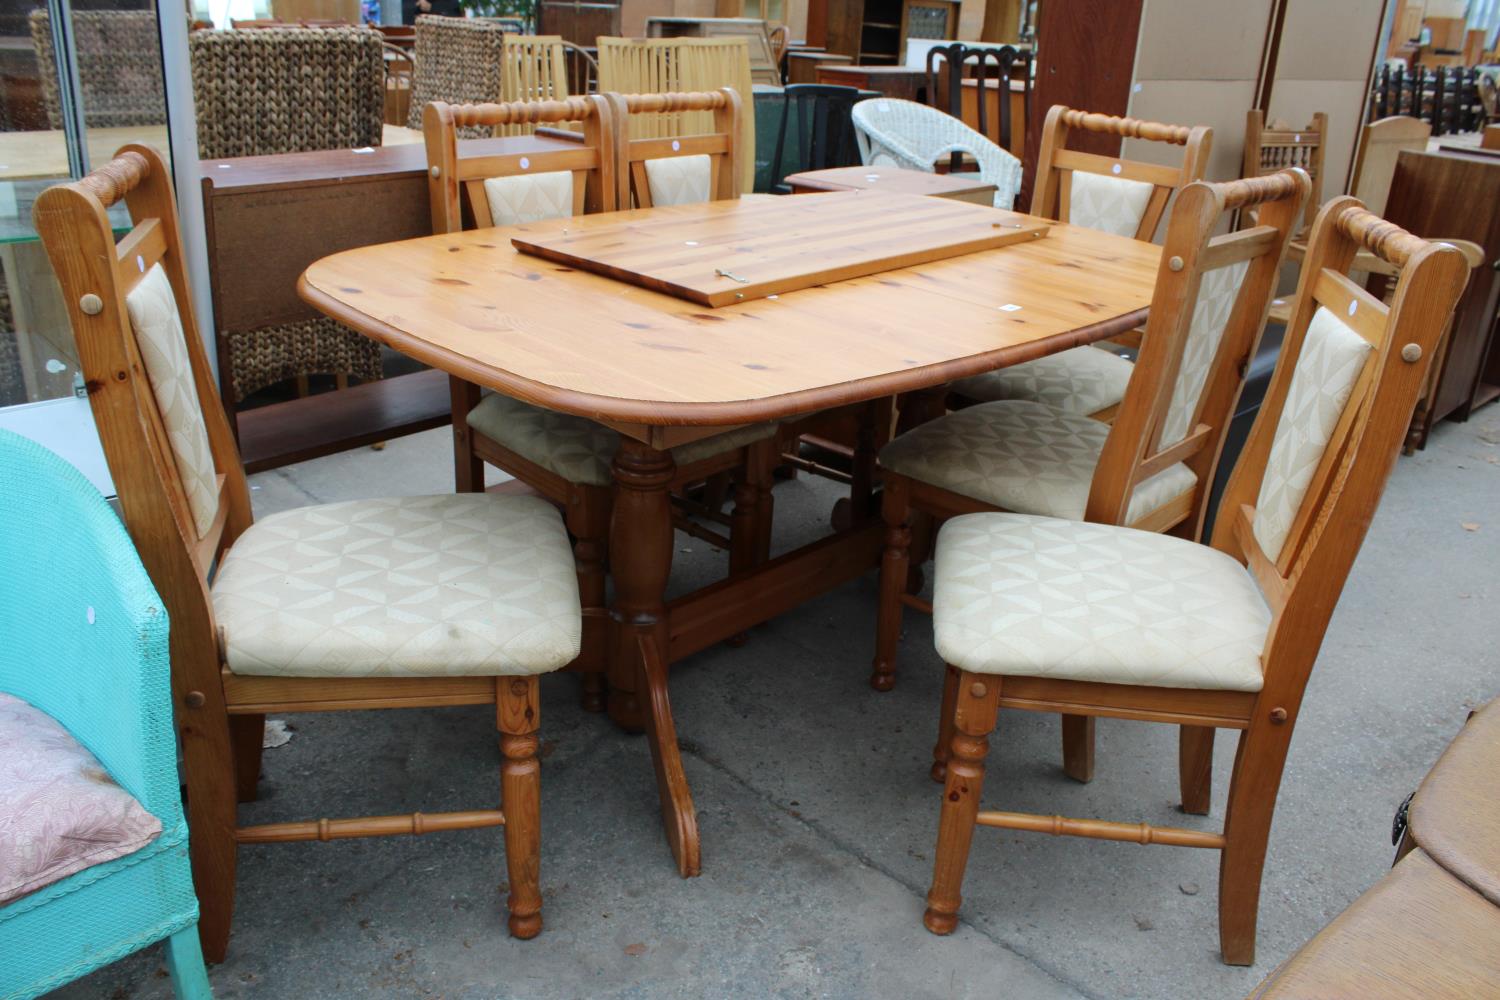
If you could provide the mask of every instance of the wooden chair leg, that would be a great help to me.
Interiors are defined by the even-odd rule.
[[[1212,771],[1215,731],[1213,727],[1184,726],[1180,726],[1179,743],[1179,773],[1182,809],[1186,814],[1207,815],[1210,810]]]
[[[889,691],[894,687],[897,651],[899,644],[903,611],[901,598],[906,587],[909,553],[911,542],[909,493],[907,481],[902,477],[891,475],[888,479],[882,498],[882,517],[886,525],[886,537],[880,572],[875,656],[869,684],[878,691]]]
[[[927,898],[924,924],[933,934],[946,935],[954,930],[961,901],[960,892],[977,817],[985,770],[985,758],[989,749],[988,736],[996,725],[1001,678],[960,672],[953,716],[954,733],[942,800],[933,879]]]
[[[950,665],[945,667],[945,677],[940,711],[939,732],[933,751],[934,762],[930,772],[932,780],[939,783],[945,782],[947,773],[947,763],[950,757],[952,740],[954,734],[953,717],[957,702],[959,675],[958,669]]]
[[[505,818],[504,829],[505,849],[510,891],[508,901],[510,933],[517,939],[534,938],[542,929],[541,898],[539,883],[540,849],[540,789],[537,730],[539,723],[539,685],[536,676],[496,678],[497,723],[504,762],[502,766],[502,807]]]
[[[851,465],[850,500],[850,512],[853,523],[862,523],[874,514],[874,489],[878,453],[876,421],[883,410],[877,403],[860,409]]]
[[[1064,771],[1071,779],[1086,784],[1092,780],[1094,773],[1095,747],[1095,718],[1091,716],[1063,714],[1062,719],[1062,740]]]
[[[237,800],[242,803],[256,801],[263,751],[265,718],[264,714],[229,716],[230,736],[234,754]]]
[[[1265,853],[1279,785],[1293,726],[1291,719],[1278,723],[1259,712],[1248,730],[1241,732],[1229,792],[1219,882],[1219,914],[1222,959],[1228,965],[1251,965],[1254,960],[1258,907]]]
[[[178,729],[182,745],[184,778],[187,788],[186,812],[190,830],[190,852],[194,885],[199,900],[200,914],[198,928],[203,955],[212,964],[225,960],[232,921],[235,890],[237,855],[236,837],[237,813],[235,770],[229,723],[219,692],[206,693],[208,698],[196,704],[185,697],[176,697]]]
[[[166,962],[177,1000],[212,1000],[213,994],[208,980],[197,925],[193,924],[169,936],[164,943]]]
[[[479,403],[481,395],[478,386],[455,376],[450,376],[451,415],[455,460],[455,488],[458,493],[484,492],[484,464],[473,449],[473,432],[467,424],[467,415]]]
[[[702,490],[702,501],[704,506],[715,512],[720,512],[729,496],[734,476],[729,472],[720,472],[710,476],[704,484]]]
[[[584,610],[582,648],[578,669],[582,680],[579,704],[586,712],[603,712],[606,704],[606,675],[609,650],[605,556],[607,552],[610,521],[610,491],[602,489],[580,489],[570,499],[567,509],[566,524],[574,539],[574,553],[581,605]]]

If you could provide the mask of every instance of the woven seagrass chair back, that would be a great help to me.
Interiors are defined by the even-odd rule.
[[[77,58],[85,123],[89,127],[105,127],[165,124],[166,116],[161,52],[155,11],[77,11],[72,14],[72,33]],[[63,125],[50,19],[47,9],[38,9],[30,15],[30,29],[42,87],[42,96],[50,128],[61,129]]]
[[[199,31],[189,36],[200,157],[210,159],[375,146],[381,144],[384,112],[384,72],[381,34],[365,27],[288,27],[245,31]]]
[[[424,108],[428,102],[439,100],[456,104],[493,102],[501,99],[504,58],[503,52],[505,31],[491,21],[430,15],[423,15],[416,19],[414,52],[416,66],[407,127],[422,129]],[[475,138],[490,134],[484,127],[472,126],[459,133],[464,138]]]

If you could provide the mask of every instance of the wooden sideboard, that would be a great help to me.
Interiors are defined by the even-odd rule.
[[[295,285],[304,268],[320,258],[346,249],[430,235],[431,225],[423,145],[386,145],[367,152],[340,150],[204,161],[202,181],[215,330],[222,345],[226,334],[315,318],[320,315],[299,299]],[[449,421],[450,397],[447,378],[438,371],[423,371],[231,413],[246,470],[255,472],[437,426]],[[474,152],[538,152],[572,144],[540,135],[473,140]],[[225,401],[234,396],[220,386]],[[221,354],[221,371],[229,370]]]
[[[1500,396],[1500,324],[1496,321],[1500,299],[1500,201],[1500,152],[1444,150],[1437,152],[1404,151],[1399,156],[1386,208],[1387,218],[1417,235],[1437,239],[1447,238],[1471,240],[1485,249],[1486,262],[1472,272],[1468,287],[1459,302],[1434,396],[1419,406],[1408,439],[1408,447],[1422,448],[1434,422],[1446,418],[1465,420],[1476,409]]]

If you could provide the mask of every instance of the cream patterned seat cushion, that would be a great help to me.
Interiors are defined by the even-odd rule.
[[[937,650],[946,663],[970,672],[1132,685],[1254,692],[1262,687],[1261,655],[1272,615],[1248,572],[1231,557],[1208,546],[1168,536],[1113,526],[1010,514],[974,514],[951,519],[939,533],[936,550],[934,625]]]
[[[894,472],[1014,512],[1083,519],[1094,472],[1110,429],[1106,424],[1034,402],[1013,400],[979,404],[925,423],[890,442],[879,454],[880,465]],[[1128,508],[1128,519],[1134,522],[1196,486],[1196,476],[1179,462],[1137,485]]]
[[[1035,400],[1071,413],[1087,416],[1118,405],[1124,397],[1133,369],[1132,363],[1109,351],[1091,346],[1083,346],[956,381],[950,388],[958,395],[977,402],[986,402],[1004,399]]]
[[[574,174],[570,171],[554,171],[530,175],[513,175],[486,179],[483,184],[493,226],[505,226],[572,217],[574,202]]]
[[[1069,224],[1086,227],[1098,231],[1132,238],[1136,236],[1155,187],[1152,183],[1075,170],[1071,174],[1068,220]]]
[[[618,432],[588,419],[527,404],[498,393],[489,394],[467,415],[468,426],[512,451],[574,484],[605,486],[612,484],[611,465],[620,440]],[[720,435],[684,444],[671,450],[675,462],[680,467],[730,451],[774,435],[777,425],[766,423],[742,427]]]
[[[256,522],[233,544],[211,587],[214,612],[223,633],[227,664],[232,672],[249,675],[357,677],[365,676],[528,675],[556,670],[575,659],[580,651],[581,615],[573,553],[557,510],[536,498],[463,494],[344,502],[286,511]]]
[[[665,206],[695,204],[709,201],[712,174],[710,158],[706,153],[686,156],[658,158],[644,161],[652,206]]]

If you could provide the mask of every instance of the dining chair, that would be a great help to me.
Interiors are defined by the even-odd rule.
[[[789,194],[792,188],[783,182],[786,176],[799,172],[858,165],[861,158],[852,122],[852,107],[862,98],[859,88],[816,84],[792,84],[784,88],[784,109],[772,159],[771,186],[772,193]]]
[[[980,182],[995,185],[994,207],[1011,209],[1021,184],[1022,166],[1019,159],[955,117],[918,102],[881,97],[862,101],[855,105],[852,114],[864,163],[870,165],[890,164],[906,169],[933,173],[937,162],[955,152],[965,154],[977,162]]]
[[[1010,98],[1012,81],[1022,83],[1023,108],[1030,108],[1032,56],[1030,50],[1010,46],[974,45],[957,42],[930,48],[926,56],[927,99],[932,106],[957,118],[963,119],[965,83],[972,81],[977,131],[1007,150],[1016,149],[1014,131],[1019,123],[1014,123]],[[991,80],[997,93],[997,112],[994,132],[990,127],[987,93]],[[960,170],[957,153],[951,170]],[[964,76],[972,67],[972,76]]]
[[[566,57],[561,36],[506,34],[501,43],[502,74],[499,101],[504,103],[561,100],[570,95]],[[528,134],[535,127],[524,123],[497,126],[494,135]]]
[[[1327,115],[1322,112],[1315,113],[1307,127],[1298,129],[1278,119],[1267,125],[1265,111],[1252,108],[1248,113],[1242,165],[1242,177],[1255,177],[1290,167],[1299,167],[1308,173],[1313,183],[1312,194],[1305,211],[1303,230],[1312,225],[1321,201],[1324,159],[1327,139]],[[1252,224],[1253,218],[1242,214],[1241,225]]]
[[[934,774],[944,779],[936,859],[923,923],[938,935],[955,929],[962,883],[975,826],[1220,850],[1218,924],[1222,959],[1233,966],[1253,963],[1260,885],[1277,793],[1306,686],[1331,616],[1398,453],[1438,338],[1466,282],[1467,266],[1458,250],[1420,240],[1342,196],[1325,204],[1316,220],[1293,311],[1268,394],[1226,488],[1210,545],[1128,528],[1006,513],[974,514],[949,521],[938,536],[934,621],[936,647],[948,667]],[[1222,832],[979,809],[990,736],[1000,708],[1064,712],[1180,725],[1179,780],[1184,811],[1201,813],[1208,807],[1215,728],[1240,731]],[[1388,307],[1347,278],[1344,270],[1362,247],[1403,270],[1394,300]],[[1229,208],[1262,179],[1230,184]]]
[[[46,571],[0,573],[0,747],[0,871],[26,879],[20,887],[0,878],[0,997],[37,997],[158,941],[164,942],[166,963],[178,1000],[211,1000],[198,937],[198,905],[191,877],[172,723],[168,616],[121,522],[94,485],[63,459],[28,439],[0,429],[0,566],[45,565]],[[25,853],[34,864],[11,867]]]
[[[620,206],[644,208],[738,199],[741,189],[743,148],[740,124],[742,108],[739,92],[728,86],[712,91],[688,93],[603,94],[615,110],[616,119],[625,126],[620,129],[617,176]],[[635,138],[633,126],[638,119],[680,116],[686,112],[709,113],[711,124],[702,130],[691,134],[676,126],[665,129],[671,134],[656,138]]]
[[[1212,141],[1212,129],[1205,126],[1188,127],[1097,114],[1055,105],[1049,111],[1042,128],[1030,214],[1149,242],[1154,239],[1169,200],[1176,191],[1203,177]],[[1019,398],[1047,403],[1074,413],[1109,421],[1120,404],[1131,377],[1132,365],[1118,354],[1102,347],[1084,346],[953,382],[950,392],[960,404]],[[1075,132],[1184,147],[1180,163],[1169,165],[1097,155],[1067,148]]]
[[[878,454],[884,485],[881,514],[888,531],[881,569],[872,687],[885,692],[894,686],[903,604],[928,610],[926,603],[906,592],[912,547],[914,513],[941,520],[979,511],[1003,511],[1130,527],[1195,539],[1201,531],[1219,451],[1264,324],[1287,243],[1308,190],[1307,175],[1292,170],[1250,184],[1213,185],[1195,181],[1179,194],[1167,233],[1141,353],[1115,420],[1109,424],[1035,400],[1011,399],[978,404],[928,420],[892,440]],[[1086,782],[1092,769],[1092,723],[1081,717],[1064,723],[1064,756],[1067,772]],[[1245,205],[1260,206],[1265,223],[1243,235],[1212,236],[1227,210]]]
[[[211,159],[378,146],[383,139],[385,80],[382,35],[364,27],[307,28],[279,27],[248,31],[218,30],[192,32],[189,39],[199,157]],[[374,380],[382,377],[380,345],[324,316],[250,329],[226,329],[217,335],[221,394],[232,410],[253,393],[281,381],[319,374]]]
[[[67,304],[96,423],[127,526],[169,615],[173,694],[187,794],[194,882],[200,898],[202,948],[211,962],[223,960],[230,934],[238,846],[504,826],[510,932],[525,939],[540,932],[539,848],[538,676],[569,664],[579,654],[582,626],[573,556],[560,515],[540,498],[464,494],[350,501],[303,508],[253,520],[246,480],[224,410],[218,400],[192,305],[169,169],[154,149],[130,144],[81,181],[50,187],[36,200],[34,218]],[[500,745],[502,809],[239,825],[235,803],[255,798],[266,713],[494,704]],[[134,227],[117,242],[106,209],[123,198]]]
[[[704,38],[688,37],[635,39],[598,37],[599,91],[623,94],[653,94],[706,92],[730,86],[739,97],[739,147],[747,153],[740,158],[739,191],[751,191],[754,186],[755,158],[748,153],[755,149],[754,85],[750,57],[750,39],[744,35]],[[705,111],[673,114],[636,114],[629,119],[630,139],[665,138],[704,133],[712,129],[712,116]]]
[[[1425,151],[1432,129],[1430,124],[1417,118],[1397,115],[1370,122],[1363,127],[1351,178],[1350,194],[1359,199],[1373,213],[1381,215],[1384,211],[1400,153],[1404,151]]]
[[[73,10],[69,17],[69,32],[76,61],[84,125],[89,128],[166,124],[167,119],[157,18],[154,9],[140,10]],[[44,5],[29,14],[29,26],[41,94],[49,128],[59,130],[65,127],[59,92],[59,79],[49,9]]]
[[[424,126],[434,233],[450,233],[473,227],[506,226],[615,210],[623,193],[617,172],[623,170],[621,143],[625,122],[616,109],[628,99],[609,94],[556,101],[474,105],[428,104]],[[586,418],[546,409],[497,393],[482,395],[479,386],[453,375],[450,379],[457,492],[483,492],[485,462],[495,466],[562,506],[574,545],[579,587],[585,614],[583,652],[576,667],[582,676],[581,704],[588,711],[604,711],[607,633],[605,560],[613,505],[612,463],[620,441],[619,432]],[[722,474],[738,478],[733,511],[726,518],[716,510],[694,509],[693,514],[727,526],[727,538],[691,520],[683,508],[678,525],[724,546],[732,574],[762,563],[769,552],[775,424],[754,424],[673,448],[676,470],[672,484],[681,505],[690,486]],[[576,148],[505,155],[466,154],[457,136],[466,128],[573,124],[584,126]],[[719,94],[665,95],[705,107],[716,98],[732,110],[734,91]],[[725,117],[719,143],[732,150],[735,133],[732,119]],[[695,136],[676,140],[639,140],[685,144],[696,150]],[[720,170],[718,179],[733,182],[733,169]]]
[[[425,104],[437,100],[457,104],[494,102],[502,99],[505,30],[488,19],[421,15],[416,18],[414,50],[416,64],[410,108],[406,124],[409,128],[422,129]],[[460,138],[477,138],[490,134],[481,126],[469,126],[461,133]]]

